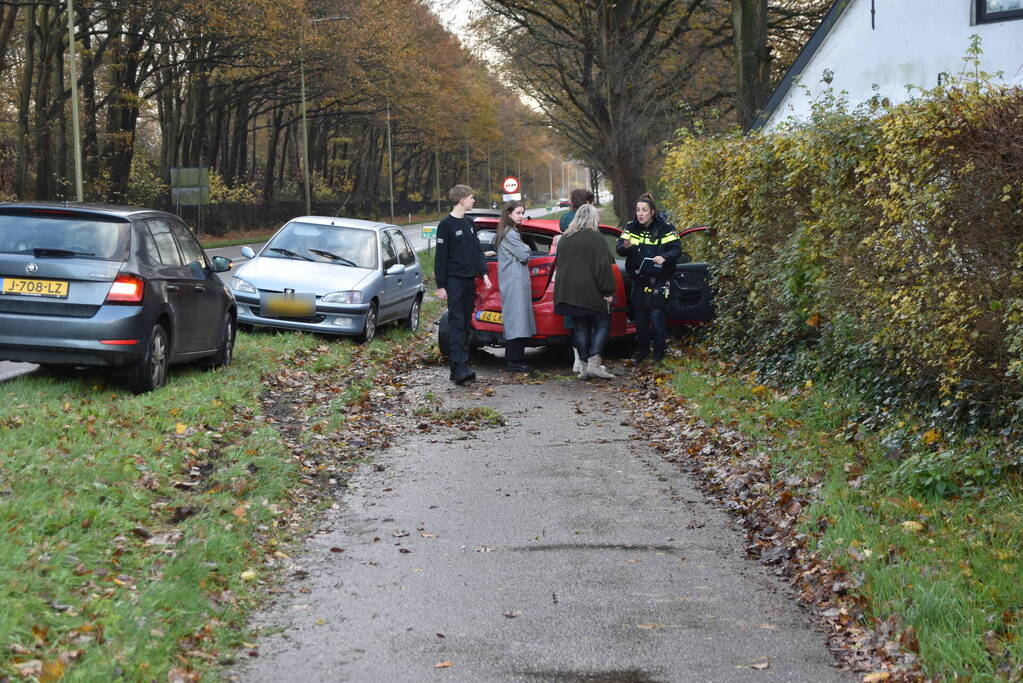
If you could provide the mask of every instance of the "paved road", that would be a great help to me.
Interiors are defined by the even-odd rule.
[[[259,641],[259,655],[232,673],[243,682],[366,681],[537,681],[678,682],[853,681],[855,676],[836,670],[821,635],[808,626],[803,613],[783,595],[780,582],[741,555],[742,540],[724,514],[707,505],[684,473],[666,463],[625,425],[615,382],[601,385],[557,377],[540,384],[504,384],[496,359],[477,369],[494,394],[451,386],[443,368],[429,368],[416,376],[418,395],[430,391],[448,407],[486,405],[503,413],[508,426],[468,434],[456,431],[418,435],[379,456],[355,475],[348,491],[297,560],[289,594],[255,622],[272,633]]]
[[[36,369],[36,365],[28,363],[14,363],[7,361],[0,361],[0,382],[10,378],[29,373]],[[403,231],[409,239],[414,249],[419,252],[426,250],[428,245],[421,235],[422,224],[401,227]],[[241,255],[242,244],[237,246],[207,249],[208,253],[212,256],[224,256],[233,260],[237,266],[248,260]],[[550,213],[550,209],[541,207],[527,210],[527,217],[536,217]],[[249,245],[257,252],[263,243],[256,243]],[[220,275],[225,281],[231,277],[230,272]],[[426,224],[436,224],[435,220]]]

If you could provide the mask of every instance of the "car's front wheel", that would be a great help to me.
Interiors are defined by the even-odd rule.
[[[356,337],[356,341],[361,344],[370,342],[375,337],[377,325],[377,305],[375,301],[371,303],[367,314],[363,330]]]
[[[155,390],[163,386],[166,380],[169,352],[168,338],[164,327],[157,323],[153,328],[148,339],[145,353],[142,358],[128,369],[128,385],[133,392],[140,394]]]

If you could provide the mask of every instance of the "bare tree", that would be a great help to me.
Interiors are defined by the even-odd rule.
[[[715,59],[727,66],[727,17],[712,0],[546,0],[483,0],[484,14],[477,23],[477,30],[503,55],[507,76],[540,104],[547,124],[557,131],[586,162],[602,171],[614,185],[616,213],[624,218],[646,187],[645,176],[659,144],[694,113],[730,96],[727,86],[701,90],[695,86],[697,71]]]

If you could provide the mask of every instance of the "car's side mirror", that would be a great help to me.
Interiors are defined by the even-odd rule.
[[[212,260],[212,265],[213,271],[218,273],[230,271],[233,265],[232,260],[222,256],[215,256]]]
[[[684,264],[692,262],[692,258],[689,254],[685,252],[681,252],[678,262],[680,264]]]
[[[251,259],[255,257],[255,253],[253,249],[248,246],[244,246],[241,250],[241,255],[248,259]]]
[[[403,264],[395,264],[386,269],[386,275],[396,275],[403,274],[407,267]]]

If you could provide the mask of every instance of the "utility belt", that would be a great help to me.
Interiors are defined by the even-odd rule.
[[[670,291],[670,281],[662,281],[657,278],[646,276],[634,275],[633,284],[633,292],[634,296],[642,296],[650,299],[659,298],[668,299]]]

